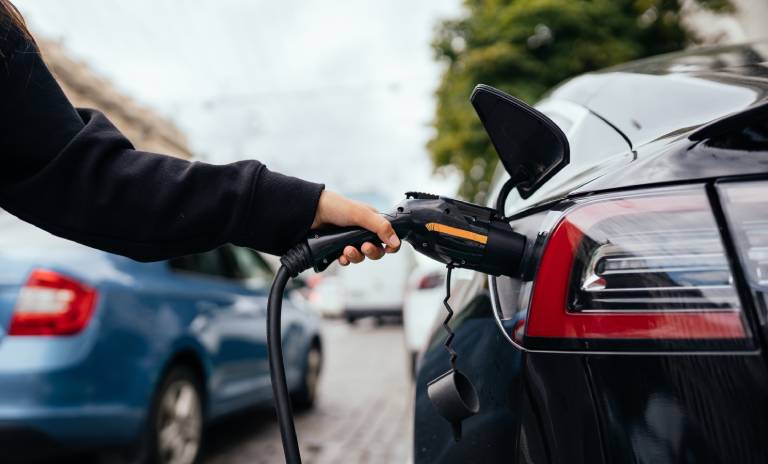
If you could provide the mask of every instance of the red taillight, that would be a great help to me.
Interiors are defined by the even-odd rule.
[[[649,347],[662,342],[683,343],[685,347],[698,348],[697,342],[731,342],[728,346],[742,346],[749,335],[718,228],[705,193],[701,190],[674,190],[598,200],[578,205],[565,212],[548,239],[540,261],[532,292],[525,332],[525,344],[567,348]]]
[[[97,291],[71,278],[49,270],[36,269],[30,275],[25,285],[20,291],[8,332],[9,335],[70,335],[78,333],[85,328],[91,317],[96,301]]]
[[[418,289],[423,290],[431,289],[436,288],[443,285],[444,281],[444,277],[443,273],[439,272],[431,273],[425,275],[419,280]]]
[[[319,285],[323,279],[323,276],[319,274],[314,274],[310,276],[306,279],[307,285],[310,289],[313,289]]]

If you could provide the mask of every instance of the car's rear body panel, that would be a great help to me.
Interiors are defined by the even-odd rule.
[[[454,347],[459,353],[458,368],[474,382],[478,392],[481,408],[480,414],[465,421],[463,425],[463,440],[454,444],[450,425],[436,413],[426,395],[426,384],[450,368],[447,355],[442,345],[445,335],[442,331],[436,332],[421,360],[421,367],[415,380],[416,387],[414,452],[415,462],[467,463],[472,462],[500,462],[500,457],[508,461],[510,457],[507,453],[515,448],[511,446],[517,439],[517,430],[521,404],[517,399],[523,392],[522,371],[522,353],[512,348],[500,332],[492,316],[488,292],[480,290],[471,302],[454,305],[461,310],[452,324],[456,337]]]
[[[768,430],[768,380],[764,359],[760,353],[747,354],[655,355],[644,356],[594,355],[585,356],[585,367],[593,382],[594,396],[600,416],[607,462],[652,462],[656,463],[707,462],[768,463],[768,450],[764,438]]]
[[[696,136],[695,131],[713,120],[765,104],[768,87],[768,76],[759,44],[663,57],[575,79],[555,90],[544,104],[562,101],[581,106],[626,138],[627,148],[622,154],[606,152],[587,168],[578,166],[581,150],[571,150],[576,166],[561,176],[557,176],[529,199],[510,198],[505,212],[512,215],[512,227],[529,238],[522,279],[496,278],[470,292],[456,308],[454,346],[459,354],[458,366],[474,383],[480,395],[480,413],[464,422],[464,439],[454,444],[448,424],[434,413],[423,385],[448,368],[447,357],[440,344],[445,335],[438,329],[423,356],[417,382],[414,455],[417,462],[634,463],[725,462],[768,462],[768,368],[764,340],[766,313],[757,311],[766,300],[756,287],[746,284],[718,191],[719,182],[763,179],[768,184],[768,111],[760,108],[723,131]],[[548,235],[566,208],[599,195],[623,195],[637,190],[688,186],[704,193],[716,221],[753,342],[738,349],[724,347],[683,352],[663,347],[631,351],[565,347],[546,350],[525,348],[520,334],[528,313],[531,289]],[[490,333],[495,314],[497,334]]]
[[[768,93],[766,86],[768,71],[765,66],[768,54],[768,42],[759,42],[746,45],[695,49],[685,52],[665,55],[635,62],[576,77],[566,82],[552,91],[548,98],[567,100],[587,108],[609,122],[629,139],[635,148],[673,132],[702,125],[728,114],[739,112],[764,99]]]
[[[768,173],[768,159],[764,151],[754,151],[751,145],[755,142],[744,137],[740,139],[729,138],[727,147],[719,146],[720,140],[691,141],[687,138],[692,131],[687,131],[683,133],[665,137],[636,149],[635,159],[620,169],[595,179],[572,192],[572,196],[598,191],[658,184],[687,182],[695,180],[709,180],[724,177],[758,175]]]
[[[450,427],[433,409],[426,395],[426,383],[448,369],[447,355],[442,346],[445,335],[441,330],[435,331],[431,344],[423,355],[417,380],[414,454],[417,462],[580,462],[588,463],[643,462],[675,463],[680,462],[767,462],[768,447],[762,445],[762,438],[768,431],[768,373],[763,353],[760,349],[682,353],[668,351],[636,353],[544,352],[528,351],[512,344],[502,333],[494,317],[488,289],[471,290],[456,307],[454,348],[459,354],[458,367],[474,382],[480,396],[481,413],[465,421],[462,441],[457,444],[452,441]],[[548,213],[542,212],[519,221],[518,231],[527,233],[534,254],[537,234],[535,222],[546,228]],[[525,317],[524,311],[500,321],[507,336],[512,336],[517,317]],[[518,295],[501,300],[513,302]]]

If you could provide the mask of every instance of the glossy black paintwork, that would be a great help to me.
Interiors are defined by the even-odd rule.
[[[416,385],[414,432],[415,463],[519,462],[524,463],[688,463],[768,462],[768,371],[763,340],[758,339],[758,350],[737,352],[621,354],[525,352],[509,341],[515,322],[526,316],[516,303],[535,273],[536,257],[544,240],[540,230],[552,215],[547,211],[563,208],[571,198],[602,191],[623,190],[662,184],[695,183],[712,185],[718,179],[768,177],[768,123],[760,114],[717,134],[712,133],[697,141],[688,137],[710,122],[764,101],[768,87],[765,46],[758,44],[656,58],[577,78],[556,89],[548,98],[566,100],[586,107],[627,138],[627,152],[606,151],[602,160],[571,169],[571,176],[555,176],[532,202],[510,202],[508,211],[516,214],[511,226],[528,238],[523,278],[500,281],[497,294],[505,335],[494,319],[487,286],[478,285],[456,307],[455,330],[460,369],[474,382],[481,396],[481,412],[466,422],[464,440],[454,444],[448,424],[433,412],[425,394],[424,384],[448,368],[441,329],[436,328],[433,341],[422,357]],[[754,311],[754,304],[745,304],[745,310]],[[590,141],[600,151],[600,140]],[[766,304],[762,294],[755,304]],[[585,151],[574,150],[572,159]]]
[[[637,147],[665,135],[682,129],[695,127],[725,115],[742,110],[765,98],[768,91],[768,42],[734,47],[700,49],[685,53],[666,55],[580,76],[566,82],[552,92],[548,98],[568,100],[588,108],[609,122],[630,139],[633,146]]]
[[[699,141],[690,140],[688,131],[659,139],[636,149],[632,162],[608,174],[595,179],[572,192],[575,195],[602,190],[640,186],[646,184],[652,184],[713,179],[721,177],[762,174],[768,173],[768,111],[754,115],[758,120],[748,121],[740,128],[735,128],[729,132]]]
[[[455,443],[448,422],[436,413],[426,394],[426,384],[450,368],[448,358],[442,345],[445,335],[442,331],[435,333],[428,349],[422,359],[416,383],[414,458],[416,462],[467,463],[509,462],[509,451],[514,450],[517,436],[520,403],[518,399],[522,391],[521,372],[522,354],[511,347],[499,330],[492,315],[488,291],[482,288],[465,304],[454,318],[452,325],[456,334],[454,349],[460,353],[457,363],[458,369],[471,380],[477,390],[480,402],[480,412],[462,423],[462,440]]]
[[[538,204],[550,202],[566,195],[579,195],[596,191],[659,183],[688,181],[736,175],[765,173],[768,169],[768,158],[764,139],[758,148],[751,140],[732,140],[724,144],[716,140],[688,140],[690,135],[711,122],[768,102],[768,42],[737,46],[701,49],[686,53],[666,55],[580,76],[564,83],[549,95],[548,100],[563,100],[581,105],[613,127],[630,142],[626,153],[606,152],[600,161],[582,168],[568,166],[568,177],[561,176],[541,189],[545,191],[532,202],[517,205],[514,212]],[[572,163],[578,164],[585,151],[573,148]],[[598,152],[603,139],[591,140]]]
[[[690,463],[768,463],[768,449],[764,436],[768,428],[768,399],[765,361],[760,354],[747,355],[651,356],[586,356],[585,363],[594,385],[594,396],[601,419],[607,462]]]
[[[494,320],[490,293],[485,285],[480,285],[454,307],[457,312],[452,326],[456,334],[454,346],[459,355],[459,367],[478,388],[481,406],[480,413],[465,422],[463,441],[453,442],[448,424],[434,412],[425,392],[425,383],[448,369],[448,358],[442,346],[445,333],[435,330],[431,344],[423,356],[416,383],[414,454],[416,463],[520,462],[525,463],[669,463],[768,462],[768,448],[762,438],[768,433],[768,378],[765,360],[761,352],[678,354],[592,354],[524,352],[510,343]],[[518,283],[533,279],[531,272],[520,279],[499,278],[499,306],[512,310],[503,315],[506,334],[511,336],[514,323],[525,315],[516,305]],[[516,229],[529,237],[530,254],[528,264],[535,264],[534,256],[543,241],[537,239],[539,226],[547,221],[548,213],[542,211],[516,221]]]

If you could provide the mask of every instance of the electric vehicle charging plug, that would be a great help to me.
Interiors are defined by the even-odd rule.
[[[389,220],[400,239],[411,243],[415,250],[447,266],[470,269],[489,274],[513,276],[517,274],[525,246],[525,237],[513,231],[507,221],[492,209],[457,200],[420,192],[407,192],[405,200],[383,216]],[[308,238],[284,254],[269,296],[267,317],[269,358],[273,391],[286,461],[291,464],[299,464],[301,460],[284,369],[281,339],[281,312],[283,292],[288,279],[311,267],[320,273],[342,254],[345,247],[351,245],[358,248],[366,242],[381,243],[376,234],[358,227],[346,227],[313,231]],[[461,420],[477,412],[478,408],[476,391],[469,381],[453,366],[451,370],[430,383],[429,395],[438,412],[450,422],[458,440]]]
[[[493,275],[514,275],[517,271],[525,244],[525,237],[513,231],[508,223],[492,209],[453,199],[425,193],[407,192],[405,200],[383,216],[390,221],[399,238],[412,244],[415,250],[443,264],[470,269]],[[287,267],[292,277],[312,266],[316,272],[321,272],[340,256],[346,246],[351,245],[359,248],[365,242],[381,243],[375,233],[358,227],[332,228],[312,232],[305,242],[300,243],[281,258],[281,263]]]

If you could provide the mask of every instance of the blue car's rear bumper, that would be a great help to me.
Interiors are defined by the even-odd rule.
[[[97,369],[93,364],[91,334],[88,330],[79,336],[58,338],[42,337],[3,337],[0,341],[0,449],[33,449],[41,443],[56,444],[66,447],[94,447],[129,443],[137,437],[145,414],[141,394],[134,389],[133,395],[125,395],[125,386],[120,390],[110,369]]]
[[[0,443],[6,440],[1,436],[10,435],[45,437],[50,442],[66,447],[88,447],[126,444],[137,438],[144,415],[144,410],[127,408],[117,405],[90,405],[58,408],[49,407],[36,409],[25,407],[16,408],[4,407],[0,410]]]

